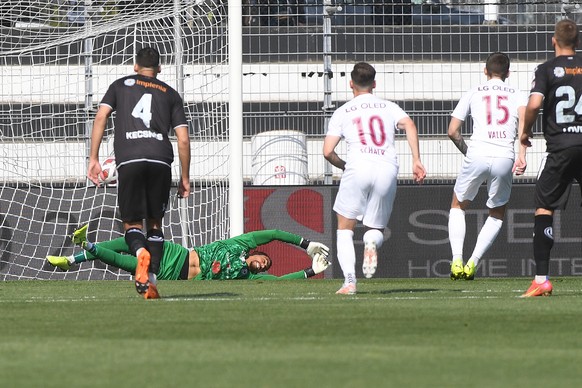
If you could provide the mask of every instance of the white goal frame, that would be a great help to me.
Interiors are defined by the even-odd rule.
[[[172,199],[163,225],[166,237],[189,248],[243,233],[242,119],[242,0],[228,1],[228,20],[226,16],[226,4],[218,0],[174,1],[154,0],[121,8],[108,1],[84,0],[84,10],[75,16],[83,19],[82,25],[73,25],[71,15],[53,2],[40,2],[41,9],[35,9],[40,25],[17,22],[19,15],[32,10],[8,9],[7,17],[14,22],[0,38],[0,77],[0,105],[5,119],[0,122],[0,151],[3,161],[0,171],[0,279],[126,279],[128,273],[94,262],[84,263],[76,270],[65,273],[46,265],[45,255],[68,255],[78,251],[69,240],[70,232],[89,222],[89,239],[101,241],[122,235],[117,212],[115,186],[96,188],[85,178],[90,134],[96,107],[107,87],[113,80],[133,72],[133,57],[138,48],[153,42],[162,54],[162,71],[160,78],[175,88],[184,97],[187,113],[191,120],[193,195],[186,200]],[[110,125],[100,150],[104,160],[113,151]],[[176,160],[173,165],[173,175],[176,180],[181,174]],[[112,62],[107,61],[107,50],[112,52]]]

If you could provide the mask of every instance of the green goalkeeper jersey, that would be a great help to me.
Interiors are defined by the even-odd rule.
[[[199,257],[201,273],[192,280],[260,279],[265,280],[292,279],[304,279],[306,274],[303,270],[287,274],[280,277],[264,273],[254,274],[249,271],[246,261],[250,251],[261,245],[277,240],[293,244],[300,245],[302,238],[294,234],[279,230],[267,230],[247,233],[230,239],[218,241],[204,246],[194,248]],[[134,274],[137,263],[136,257],[127,254],[131,252],[123,236],[113,240],[97,243],[95,254],[84,251],[77,254],[75,260],[80,262],[97,258],[108,264],[125,270]],[[163,256],[160,263],[160,269],[158,275],[158,280],[180,280],[180,272],[184,265],[188,265],[190,251],[182,246],[165,240]]]
[[[217,241],[194,249],[198,254],[200,261],[200,266],[201,272],[193,280],[219,280],[242,279],[263,279],[267,280],[278,279],[301,279],[305,278],[304,270],[277,277],[273,275],[263,274],[255,274],[251,273],[246,262],[246,259],[251,251],[259,246],[275,240],[281,241],[299,246],[302,240],[300,236],[287,232],[279,230],[266,230],[246,233],[229,239]]]

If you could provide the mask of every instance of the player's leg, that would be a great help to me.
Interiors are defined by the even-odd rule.
[[[550,253],[554,243],[552,226],[553,222],[553,211],[548,209],[537,208],[535,212],[533,246],[534,244],[534,258],[536,265],[536,274],[529,288],[521,297],[547,296],[551,294],[553,290],[549,277],[549,267]]]
[[[118,167],[118,199],[120,214],[124,225],[125,235],[125,239],[132,254],[137,257],[138,262],[135,274],[135,283],[136,291],[143,295],[147,292],[149,285],[148,273],[151,257],[147,247],[146,237],[143,232],[143,220],[147,218],[147,176],[148,174],[147,163],[142,162],[140,163],[132,163]]]
[[[563,208],[568,199],[570,184],[572,178],[578,182],[582,191],[582,153],[575,148],[563,152],[562,156],[554,158],[545,166],[536,183],[536,206],[546,206],[546,208],[537,207],[535,212],[534,229],[534,258],[536,265],[536,274],[529,288],[521,297],[548,296],[552,294],[553,287],[549,279],[549,268],[550,254],[554,243],[553,234],[553,215],[554,211],[549,209]],[[572,163],[572,168],[566,168],[568,163]]]
[[[122,269],[133,274],[137,266],[137,257],[128,254],[128,247],[123,236],[119,238],[112,240],[94,244],[93,254],[88,251],[84,250],[70,256],[46,256],[49,263],[66,271],[75,264],[79,264],[83,262],[97,259],[111,266]],[[168,249],[164,249],[164,257],[162,258],[161,265],[162,278],[169,280],[188,279],[189,250],[177,244],[167,242],[167,244],[175,247]]]
[[[101,258],[85,249],[69,256],[47,256],[47,261],[52,265],[66,271],[70,270],[74,266],[86,261],[88,261]],[[74,235],[73,240],[76,241],[76,245],[82,246],[84,245],[89,248],[91,248],[95,245],[99,247],[119,253],[121,252],[128,253],[129,251],[124,237],[120,237],[109,241],[93,244],[87,241],[85,233],[81,239],[79,234]],[[126,264],[121,264],[124,266],[116,265],[114,262],[113,265],[119,268],[126,269]]]
[[[123,236],[110,240],[96,243],[97,246],[119,253],[124,253],[128,254],[131,253],[124,236]],[[90,253],[88,253],[88,260],[93,259]]]
[[[487,180],[488,199],[486,205],[489,209],[489,216],[479,232],[475,246],[471,256],[464,267],[463,276],[466,280],[473,280],[476,270],[479,261],[492,245],[501,230],[506,209],[511,193],[513,175],[512,170],[513,164],[513,160],[506,158],[492,158],[491,163],[490,174]]]
[[[363,217],[362,222],[368,228],[363,237],[364,248],[362,266],[362,272],[366,278],[371,278],[376,272],[378,261],[378,249],[382,246],[384,237],[383,231],[388,224],[392,211],[397,189],[397,181],[398,167],[390,163],[380,166],[376,171],[376,175],[373,179]]]
[[[75,262],[75,256],[59,256],[47,255],[46,260],[52,265],[59,268],[64,271],[68,271]],[[82,246],[83,247],[86,243],[86,236],[88,227],[88,223],[74,231],[71,237],[72,242],[76,245]],[[84,255],[85,251],[81,251],[80,254],[82,254],[78,256]]]
[[[164,236],[161,230],[161,220],[156,220],[156,227],[148,226],[147,239],[147,247],[151,259],[148,271],[148,288],[144,295],[145,299],[155,299],[159,298],[159,295],[157,287],[157,276],[159,272],[160,265],[163,254],[163,250]],[[154,225],[153,220],[149,220],[147,225]]]
[[[465,211],[462,207],[455,194],[453,192],[452,204],[449,212],[448,227],[449,242],[450,244],[452,254],[451,265],[450,278],[454,280],[461,279],[463,272],[463,250],[466,231]],[[466,201],[467,205],[470,201]]]
[[[99,243],[94,245],[94,248],[92,252],[86,251],[86,260],[93,260],[98,259],[104,263],[124,270],[133,274],[135,272],[137,265],[137,258],[134,256],[126,254],[121,254],[111,249],[106,248],[104,244]],[[117,240],[124,240],[124,238],[116,239]]]
[[[489,210],[489,215],[484,224],[479,232],[475,246],[471,256],[463,268],[463,277],[467,280],[473,280],[475,275],[476,269],[479,261],[492,245],[501,230],[506,206],[505,205]]]
[[[463,278],[463,269],[464,263],[463,258],[464,242],[466,234],[466,228],[465,211],[478,193],[479,188],[485,179],[488,172],[488,165],[482,158],[464,159],[461,170],[456,180],[453,192],[449,214],[448,229],[449,240],[452,256],[450,278],[456,280]]]
[[[162,229],[162,220],[168,206],[171,184],[172,175],[170,166],[157,163],[150,163],[149,168],[147,198],[147,209],[148,215],[146,223],[147,227],[147,248],[151,256],[151,260],[148,275],[150,286],[145,294],[145,298],[155,298],[159,297],[157,289],[157,276],[160,269],[160,265],[164,252],[164,235]]]
[[[355,264],[356,260],[353,239],[354,232],[353,231],[357,222],[355,219],[350,219],[338,214],[337,247],[337,257],[344,276],[344,281],[342,287],[335,293],[340,294],[346,294],[350,295],[356,293],[356,282]]]
[[[355,264],[356,260],[353,239],[354,231],[358,218],[361,218],[365,206],[365,202],[367,187],[361,180],[364,175],[356,173],[356,169],[351,168],[346,170],[343,174],[333,208],[337,215],[338,224],[337,235],[337,257],[344,276],[344,281],[342,287],[336,292],[339,294],[356,294],[356,277]]]
[[[147,241],[148,249],[152,257],[150,267],[150,272],[157,276],[159,272],[161,258],[163,255],[164,235],[161,228],[161,225],[157,226],[153,227],[148,228],[147,237]],[[161,220],[155,220],[160,224],[161,224]],[[151,220],[150,223],[151,226]]]
[[[151,257],[149,252],[146,247],[146,238],[141,227],[141,225],[134,222],[124,222],[125,231],[125,239],[133,255],[138,259],[135,275],[135,283],[136,291],[140,294],[145,294],[149,286],[149,279],[148,274]]]
[[[112,240],[93,244],[94,248],[92,251],[86,250],[84,253],[85,260],[91,260],[98,259],[106,264],[119,268],[131,273],[134,273],[137,265],[137,259],[135,256],[121,253],[129,253],[129,248],[124,237],[120,237]],[[82,260],[75,255],[75,262]]]
[[[366,278],[371,278],[375,274],[377,267],[378,259],[378,255],[377,253],[383,242],[383,229],[370,229],[365,232],[363,237],[364,249],[362,268],[363,273]]]
[[[535,200],[536,208],[534,222],[534,235],[533,242],[534,258],[536,265],[536,275],[529,288],[521,297],[545,296],[552,294],[553,288],[549,280],[549,269],[550,253],[554,243],[553,234],[553,210],[563,206],[564,196],[572,179],[577,176],[567,171],[580,171],[581,158],[574,153],[572,148],[560,152],[548,154],[542,163],[541,170],[536,181],[535,194]]]

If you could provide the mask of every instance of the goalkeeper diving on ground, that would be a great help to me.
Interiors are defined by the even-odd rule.
[[[280,230],[263,230],[246,233],[235,237],[188,249],[178,244],[168,241],[164,241],[164,251],[158,275],[158,280],[223,280],[246,279],[252,280],[305,279],[323,272],[331,264],[328,260],[329,248],[322,243],[310,241],[295,234]],[[46,256],[47,261],[52,265],[66,271],[83,262],[97,259],[107,264],[134,274],[137,266],[137,258],[130,254],[130,250],[123,237],[104,242],[94,243],[87,240],[87,224],[73,233],[72,238],[73,243],[83,248],[83,250],[71,256]],[[277,276],[264,273],[271,267],[272,261],[267,254],[253,249],[276,240],[299,246],[304,249],[312,259],[312,266],[300,271]]]

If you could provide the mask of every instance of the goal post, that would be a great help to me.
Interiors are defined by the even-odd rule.
[[[160,51],[162,71],[159,78],[177,89],[183,97],[190,128],[192,154],[191,175],[194,182],[193,193],[188,199],[179,200],[174,189],[164,221],[165,237],[186,246],[200,245],[231,236],[231,224],[242,225],[242,195],[230,198],[232,189],[242,192],[242,177],[232,175],[237,162],[231,150],[239,139],[229,139],[234,120],[243,120],[232,115],[228,106],[240,96],[231,97],[228,92],[237,75],[229,61],[229,44],[231,24],[242,24],[241,18],[228,19],[225,2],[218,0],[169,0],[129,1],[87,0],[74,2],[55,1],[4,2],[2,6],[3,23],[0,30],[0,148],[0,279],[123,279],[129,274],[96,262],[87,262],[69,272],[61,272],[45,264],[45,255],[69,255],[78,251],[68,238],[76,227],[89,223],[89,238],[97,242],[123,235],[118,212],[115,186],[96,188],[86,178],[89,137],[93,119],[99,102],[111,82],[133,72],[134,55],[140,47],[151,46]],[[109,122],[101,148],[101,158],[105,159],[113,150],[113,121]],[[180,174],[178,156],[171,168],[176,182]]]
[[[242,0],[236,0],[234,1],[229,1],[229,49],[230,69],[229,86],[230,92],[229,109],[231,161],[230,166],[230,236],[233,237],[244,233],[244,221],[243,206],[244,202],[243,187],[243,112],[242,89]]]

